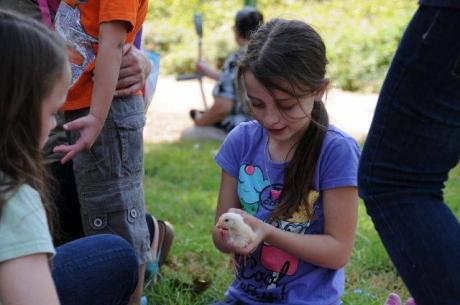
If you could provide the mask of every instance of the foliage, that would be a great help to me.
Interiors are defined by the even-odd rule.
[[[362,1],[354,7],[350,1],[331,1],[318,6],[318,14],[311,15],[307,20],[318,28],[326,42],[330,64],[328,69],[330,77],[338,87],[348,90],[377,91],[386,72],[409,18],[415,9],[414,4],[409,1]]]
[[[157,218],[169,220],[175,227],[175,240],[166,264],[162,269],[162,277],[160,282],[148,290],[149,296],[153,299],[155,304],[170,305],[207,305],[217,300],[221,300],[226,289],[232,281],[233,275],[227,256],[217,251],[212,243],[211,236],[220,177],[220,171],[213,159],[220,144],[212,142],[203,144],[184,143],[147,145],[145,156],[145,195],[148,208]],[[407,298],[408,294],[387,255],[362,204],[359,210],[359,220],[355,246],[352,257],[346,268],[346,285],[343,299],[344,305],[381,305],[389,292],[395,291]],[[460,166],[451,173],[446,192],[446,199],[456,215],[460,216]]]
[[[405,27],[416,8],[416,1],[382,0],[259,0],[258,7],[264,14],[266,20],[277,17],[305,20],[317,28],[327,44],[329,61],[329,75],[335,86],[348,90],[377,91],[382,81]],[[205,56],[212,63],[219,67],[229,52],[237,48],[233,38],[232,28],[236,11],[245,3],[240,0],[213,1],[209,0],[165,0],[161,1],[150,1],[149,13],[144,36],[146,48],[159,52],[162,57],[162,74],[175,74],[193,71],[197,55],[198,39],[193,27],[193,13],[200,12],[203,17],[204,34],[203,45]]]

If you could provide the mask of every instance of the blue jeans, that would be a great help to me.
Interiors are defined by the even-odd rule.
[[[359,168],[359,193],[362,198],[386,249],[405,283],[418,305],[449,304],[460,304],[460,225],[455,216],[443,201],[443,188],[449,172],[458,163],[460,154],[460,10],[420,6],[416,12],[401,41],[382,88],[369,134],[364,147]]]
[[[136,287],[138,280],[138,265],[136,255],[132,246],[122,238],[114,235],[102,234],[76,240],[63,245],[56,249],[56,254],[52,262],[52,273],[61,304],[66,305],[123,305],[127,304]]]

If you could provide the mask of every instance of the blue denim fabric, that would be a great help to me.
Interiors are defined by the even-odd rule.
[[[373,121],[362,155],[359,171],[359,193],[391,258],[418,305],[448,304],[460,304],[460,223],[443,201],[443,188],[449,172],[459,161],[460,151],[460,10],[421,6],[417,11],[404,34],[381,91]]]
[[[56,254],[52,262],[52,273],[61,304],[66,305],[100,305],[104,304],[117,305],[126,305],[138,282],[138,265],[136,255],[132,246],[122,238],[114,235],[101,234],[72,241],[56,249]]]
[[[432,6],[445,7],[456,8],[460,8],[460,1],[456,0],[419,0],[419,4],[421,5]]]

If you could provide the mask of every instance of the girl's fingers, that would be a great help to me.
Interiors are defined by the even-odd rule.
[[[239,214],[243,216],[246,214],[243,210],[235,208],[231,208],[227,211],[229,212]]]
[[[73,150],[69,152],[61,159],[61,164],[64,164],[69,161],[75,156],[77,152]]]
[[[252,227],[256,226],[259,220],[241,209],[232,208],[227,212],[229,212],[241,215],[242,216],[244,221]]]
[[[80,143],[75,143],[77,144],[69,145],[61,145],[54,147],[53,152],[58,153],[65,153],[64,157],[60,160],[62,164],[64,164],[75,157],[76,154],[81,151],[84,150],[84,146]]]
[[[69,145],[61,145],[57,146],[53,148],[53,152],[58,153],[66,153],[70,150]]]
[[[65,154],[63,158],[60,160],[62,164],[64,164],[73,158],[76,154],[78,152],[77,149],[76,145],[61,145],[56,147],[52,150],[56,153],[63,153]]]
[[[252,254],[257,248],[262,241],[261,239],[257,238],[256,239],[249,244],[248,244],[246,248],[245,248],[248,253],[247,255]]]
[[[254,242],[248,245],[244,248],[239,249],[239,254],[246,256],[247,256],[251,254],[257,249],[258,243],[254,243]]]
[[[69,122],[63,125],[64,129],[68,131],[72,130],[76,130],[84,128],[86,124],[85,121],[85,117],[82,117],[75,120]]]

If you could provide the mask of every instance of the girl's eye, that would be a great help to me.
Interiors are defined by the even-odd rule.
[[[257,108],[262,108],[264,105],[264,103],[257,102],[253,101],[250,101],[252,107]]]
[[[295,106],[296,105],[288,105],[284,106],[279,106],[279,109],[283,111],[288,111],[292,110]]]

